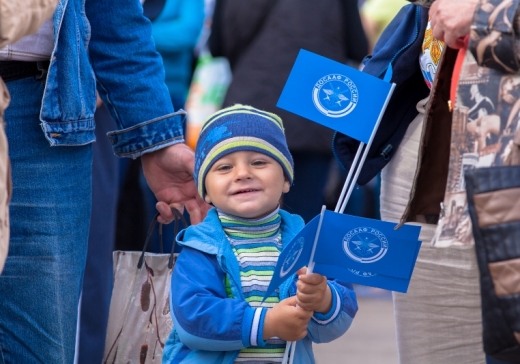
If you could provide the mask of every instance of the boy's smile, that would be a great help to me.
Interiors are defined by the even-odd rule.
[[[205,200],[224,212],[236,216],[246,218],[257,218],[265,216],[277,208],[281,194],[289,191],[290,183],[285,177],[281,165],[274,159],[264,154],[253,151],[239,151],[228,154],[216,161],[206,175],[205,182],[206,193]]]

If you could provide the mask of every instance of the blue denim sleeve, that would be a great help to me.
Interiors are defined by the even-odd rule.
[[[156,51],[152,36],[151,24],[143,15],[143,11],[139,0],[85,0],[85,10],[91,26],[91,37],[89,45],[89,55],[96,79],[98,92],[110,111],[118,126],[118,131],[108,133],[115,152],[119,156],[136,158],[145,153],[157,150],[184,141],[182,129],[185,112],[174,113],[170,97],[164,81],[165,77],[161,57]]]

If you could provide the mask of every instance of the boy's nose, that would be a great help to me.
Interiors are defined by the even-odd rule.
[[[249,178],[251,177],[251,172],[248,164],[242,163],[238,164],[237,164],[235,168],[235,175],[236,179],[240,179]]]

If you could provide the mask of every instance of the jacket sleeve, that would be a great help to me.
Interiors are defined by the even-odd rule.
[[[520,57],[520,41],[517,36],[520,29],[519,24],[520,19],[519,8],[519,0],[487,0],[489,1],[479,3],[474,14],[469,49],[480,66],[491,68],[504,72],[511,73],[517,73],[520,69],[519,59]]]
[[[243,300],[239,299],[227,298],[224,282],[225,275],[220,268],[215,257],[185,246],[176,263],[172,277],[171,294],[172,317],[176,330],[181,342],[193,350],[218,351],[227,351],[238,350],[248,347],[266,345],[262,339],[263,333],[263,323],[267,309],[263,308],[253,309]]]
[[[152,34],[155,42],[156,48],[159,52],[175,52],[181,50],[190,50],[194,48],[202,28],[204,19],[204,0],[167,0],[164,8],[161,14],[152,23]]]
[[[5,45],[14,43],[22,37],[36,32],[45,20],[49,19],[52,15],[57,4],[58,0],[0,0],[0,47],[4,47]]]
[[[358,308],[356,297],[351,284],[342,282],[335,280],[329,280],[328,283],[332,293],[332,308],[327,314],[315,313],[308,325],[308,334],[310,339],[316,343],[326,343],[335,340],[344,334],[350,326]]]
[[[96,79],[98,91],[118,126],[118,131],[108,133],[116,155],[135,158],[147,153],[184,141],[182,126],[185,113],[174,113],[169,93],[165,83],[165,77],[162,60],[155,48],[150,21],[144,17],[141,3],[136,0],[87,0],[85,4],[85,11],[91,26],[90,32],[89,55]]]

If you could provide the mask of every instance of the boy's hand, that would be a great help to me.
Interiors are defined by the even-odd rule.
[[[297,289],[296,297],[298,306],[307,310],[325,314],[330,311],[332,304],[332,293],[330,287],[328,286],[326,277],[316,273],[306,274],[308,268],[302,268],[296,273],[300,276],[298,282],[296,283]]]
[[[263,339],[266,340],[272,337],[278,337],[283,340],[288,341],[296,341],[304,338],[307,334],[307,329],[308,323],[312,316],[313,312],[301,308],[296,306],[296,297],[293,296],[283,300],[267,311],[265,318],[263,332]]]

